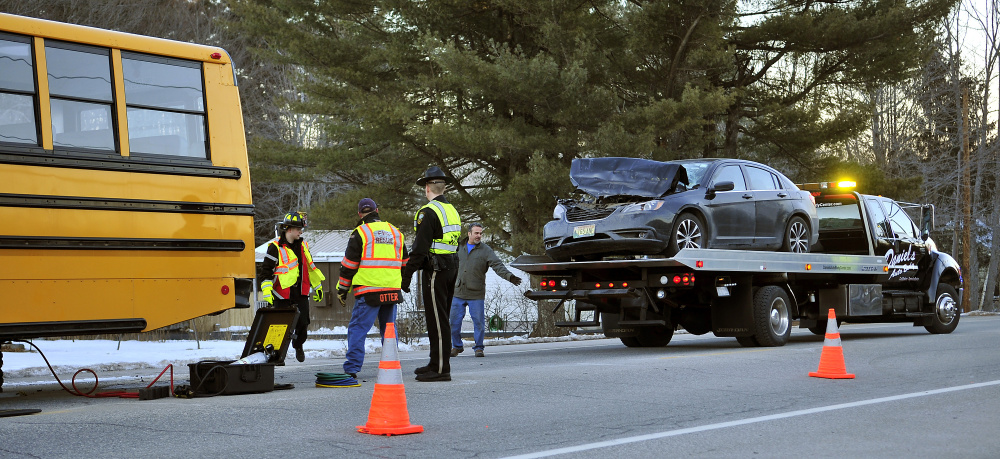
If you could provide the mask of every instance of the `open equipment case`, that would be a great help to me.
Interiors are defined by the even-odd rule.
[[[266,354],[268,360],[264,363],[241,364],[236,361],[203,361],[187,365],[190,369],[190,386],[195,395],[200,396],[226,395],[269,392],[275,390],[274,377],[274,366],[283,365],[299,313],[298,308],[262,308],[257,310],[240,359],[263,352],[270,346],[274,351]]]

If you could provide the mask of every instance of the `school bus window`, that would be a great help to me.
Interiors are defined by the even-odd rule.
[[[123,53],[122,58],[130,149],[131,153],[141,153],[203,158],[207,158],[205,127],[205,108],[201,69],[202,63],[129,53]]]
[[[113,93],[110,70],[110,52],[106,49],[52,42],[47,42],[45,51],[51,100],[51,113],[54,146],[61,147],[115,151],[114,122],[112,116]]]
[[[0,142],[20,143],[38,145],[34,99],[36,93],[33,73],[33,60],[29,38],[5,34],[0,34]]]

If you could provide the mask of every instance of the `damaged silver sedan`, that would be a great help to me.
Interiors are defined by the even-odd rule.
[[[802,253],[808,252],[818,239],[818,221],[814,198],[794,185],[787,177],[768,166],[751,161],[731,159],[703,159],[662,162],[635,158],[576,158],[571,165],[570,178],[576,189],[574,197],[559,200],[551,221],[545,225],[543,237],[547,255],[558,261],[599,259],[608,256],[672,256],[683,248],[718,248],[752,250],[777,250]]]

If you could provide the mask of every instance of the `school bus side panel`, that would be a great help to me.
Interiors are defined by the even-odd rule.
[[[0,336],[55,336],[106,330],[149,330],[246,304],[247,285],[254,277],[253,208],[241,109],[231,61],[223,49],[9,15],[0,13],[0,31],[34,38],[35,114],[39,132],[38,145],[0,143]],[[122,51],[201,62],[208,158],[139,154],[129,151],[128,102],[122,76]],[[59,147],[53,151],[49,89],[44,48],[50,40],[108,48],[115,96],[112,106],[116,151],[81,151]]]

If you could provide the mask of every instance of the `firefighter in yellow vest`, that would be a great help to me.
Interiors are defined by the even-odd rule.
[[[458,271],[458,243],[462,228],[459,216],[455,208],[444,196],[446,185],[450,178],[439,168],[435,166],[427,170],[424,177],[417,180],[417,186],[423,186],[428,203],[417,212],[414,220],[415,238],[409,260],[403,270],[403,288],[408,289],[411,277],[417,271],[421,272],[420,278],[423,305],[430,344],[430,363],[415,370],[417,382],[450,381],[450,309]]]
[[[391,224],[380,220],[376,203],[371,198],[363,198],[358,204],[359,226],[352,232],[341,264],[340,277],[337,288],[341,304],[346,306],[347,297],[352,285],[354,299],[352,313],[347,335],[348,348],[343,366],[344,372],[356,378],[364,362],[366,337],[376,318],[383,338],[387,322],[395,322],[397,303],[401,302],[401,269],[408,259],[407,250],[401,232]]]
[[[321,302],[324,295],[321,282],[326,278],[315,265],[307,243],[301,236],[307,225],[305,216],[298,212],[286,214],[275,228],[276,238],[269,243],[258,279],[264,300],[276,307],[297,307],[300,313],[295,328],[295,337],[292,343],[296,353],[296,361],[303,362],[305,358],[303,347],[307,337],[307,330],[310,319],[309,299],[311,294],[314,301]]]

